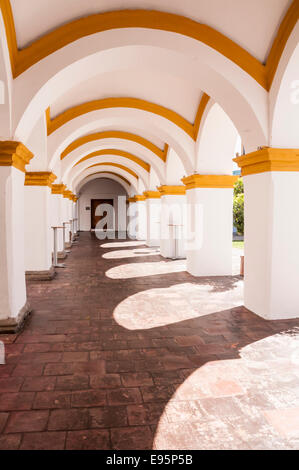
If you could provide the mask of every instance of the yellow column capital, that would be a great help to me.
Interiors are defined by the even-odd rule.
[[[20,142],[14,141],[0,141],[0,166],[12,166],[18,169],[23,172],[25,172],[25,165],[29,164],[30,160],[33,158],[33,154],[25,145]]]
[[[185,177],[181,180],[184,184],[187,190],[197,188],[233,188],[234,184],[238,180],[239,176],[231,175],[210,175],[195,174]]]
[[[241,175],[244,176],[266,172],[279,171],[299,171],[299,149],[285,149],[279,148],[263,147],[256,151],[235,158],[234,160],[241,169]]]
[[[57,178],[55,174],[51,172],[26,172],[25,175],[25,186],[47,186],[51,188],[52,188],[52,184],[55,180]]]

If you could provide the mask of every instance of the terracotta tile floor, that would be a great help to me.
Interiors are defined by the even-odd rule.
[[[0,367],[0,449],[299,449],[299,320],[268,322],[252,314],[242,306],[242,281],[238,276],[222,278],[195,278],[185,272],[184,261],[165,260],[153,249],[149,249],[139,242],[100,242],[90,234],[83,233],[66,261],[67,267],[51,282],[31,282],[28,286],[28,295],[33,308],[32,316],[21,334],[0,337],[6,344],[6,364]]]

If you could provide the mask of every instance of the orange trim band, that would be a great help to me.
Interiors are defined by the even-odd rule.
[[[57,178],[55,174],[51,172],[26,172],[24,185],[27,186],[47,186],[51,188],[52,188],[52,184]]]
[[[169,185],[163,185],[157,188],[160,193],[161,193],[161,196],[168,195],[185,195],[186,189],[184,185],[175,185],[177,186]]]
[[[149,150],[154,153],[165,162],[165,150],[166,149],[162,150],[154,144],[146,139],[142,137],[132,133],[121,131],[104,131],[95,133],[85,136],[79,138],[70,144],[61,154],[61,160],[63,159],[70,153],[79,147],[85,144],[96,140],[113,138],[120,139],[129,140],[139,144],[145,147]],[[50,114],[49,117],[50,120]]]
[[[107,165],[119,168],[127,172],[137,179],[138,179],[138,175],[132,170],[128,168],[127,167],[120,164],[113,163],[107,162],[102,162],[100,163],[99,163],[92,165],[85,169],[87,169],[92,168],[98,166]]]
[[[235,158],[234,160],[241,169],[242,176],[244,176],[266,172],[279,171],[299,171],[299,149],[284,149],[265,147],[257,151]]]
[[[34,156],[32,152],[30,152],[28,148],[20,142],[12,141],[0,141],[0,166],[12,166],[18,169],[23,172],[25,172],[25,165],[29,164],[30,161]]]
[[[187,177],[182,178],[181,182],[182,181],[186,187],[186,190],[198,188],[233,188],[236,181],[238,180],[239,176],[229,175],[206,175],[194,174]]]
[[[143,168],[148,172],[150,171],[150,165],[146,163],[138,157],[128,152],[116,149],[104,149],[102,150],[96,151],[89,154],[78,161],[74,166],[74,167],[87,160],[97,156],[101,156],[103,155],[108,156],[110,155],[119,156],[130,160],[133,161]]]

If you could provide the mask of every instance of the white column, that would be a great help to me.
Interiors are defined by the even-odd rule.
[[[62,227],[63,219],[62,213],[63,197],[62,193],[66,185],[60,184],[52,184],[51,199],[51,211],[52,215],[51,220],[51,226]],[[63,231],[61,228],[57,230],[57,241],[58,259],[64,259],[67,255],[64,250],[63,237]],[[52,245],[53,247],[54,236],[52,232]],[[53,233],[53,228],[52,231]]]
[[[187,240],[186,245],[187,271],[194,276],[215,276],[232,275],[232,252],[233,208],[233,186],[238,177],[227,175],[200,175],[196,174],[182,179],[186,186],[187,204]]]
[[[136,236],[137,240],[146,240],[147,236],[147,218],[146,209],[145,196],[141,195],[135,195],[137,216],[137,221]]]
[[[42,280],[53,279],[55,272],[52,263],[52,238],[53,236],[51,226],[51,185],[57,176],[50,172],[27,172],[25,178],[25,186],[24,197],[25,205],[24,209],[25,219],[24,231],[25,243],[25,266],[26,276],[30,279]]]
[[[158,188],[161,195],[160,229],[160,247],[161,255],[166,258],[185,258],[185,246],[184,233],[185,225],[186,205],[185,186],[181,185],[175,186],[169,186],[165,185]]]
[[[12,332],[17,331],[30,311],[27,301],[25,278],[24,251],[24,180],[25,164],[28,164],[33,155],[25,146],[17,142],[8,141],[0,142],[0,261],[0,332]]]
[[[245,242],[244,259],[245,266],[244,287],[244,303],[247,308],[257,314],[267,319],[282,319],[299,317],[299,214],[298,210],[299,192],[299,150],[266,148],[235,159],[241,168],[244,177],[245,229],[244,238]]]
[[[127,232],[130,239],[134,240],[136,239],[137,219],[137,207],[136,202],[134,197],[132,197],[128,199],[128,228]]]
[[[160,246],[160,223],[161,201],[161,195],[159,191],[145,191],[144,196],[146,197],[146,201],[147,227],[146,246],[153,247]]]
[[[70,195],[72,194],[70,190],[64,190],[63,192],[62,207],[62,223],[66,223],[65,228],[65,234],[66,248],[70,248],[71,245],[70,240],[70,232],[71,228],[70,223],[71,216],[70,211]]]

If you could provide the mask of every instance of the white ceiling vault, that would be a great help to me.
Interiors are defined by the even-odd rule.
[[[150,165],[148,174],[128,158],[106,154],[111,163],[119,163],[137,172],[138,177],[149,190],[150,180],[165,184],[170,177],[180,185],[182,173],[189,174],[204,167],[217,168],[225,173],[230,170],[237,142],[241,141],[247,152],[255,150],[258,146],[269,145],[269,88],[266,83],[268,77],[265,65],[280,26],[294,0],[62,0],[10,0],[15,28],[17,45],[21,59],[30,55],[30,45],[48,33],[66,24],[92,15],[123,10],[154,10],[183,16],[214,29],[216,34],[211,46],[204,39],[171,29],[156,29],[151,26],[138,27],[135,23],[123,28],[123,23],[106,28],[106,16],[103,30],[85,33],[68,42],[60,43],[42,56],[35,47],[31,62],[13,77],[13,90],[12,134],[17,141],[37,143],[36,130],[44,129],[46,145],[37,144],[37,148],[46,148],[48,167],[72,188],[82,180],[78,172],[82,166],[82,176],[89,177],[99,169],[89,169],[86,162],[74,167],[76,163],[91,152],[113,149],[128,152]],[[61,153],[73,142],[87,136],[105,131],[134,133],[137,140],[127,140],[116,137],[107,142],[98,140],[87,141],[61,159]],[[111,99],[138,99],[143,107],[124,105],[91,108],[89,104]],[[168,154],[176,155],[180,162],[177,172],[170,168],[167,159]],[[226,156],[216,157],[224,151],[216,136],[231,136],[231,142],[226,143]],[[141,137],[162,151],[162,158],[152,149],[145,149],[138,141]],[[209,136],[205,145],[198,145],[201,135]],[[90,163],[95,164],[104,160],[95,155]],[[207,155],[219,160],[215,165],[208,161]],[[235,42],[227,43],[218,32]],[[86,110],[76,114],[76,109],[83,106]],[[121,174],[120,170],[115,167],[113,172]],[[225,168],[221,161],[230,162]],[[201,128],[196,129],[199,118]],[[241,56],[236,58],[236,50]]]
[[[280,23],[292,1],[290,0],[174,0],[64,0],[62,4],[61,0],[11,0],[19,48],[23,48],[44,34],[66,23],[81,17],[103,12],[125,9],[141,9],[168,12],[188,17],[196,21],[211,26],[236,42],[262,62],[266,60],[270,48]]]

